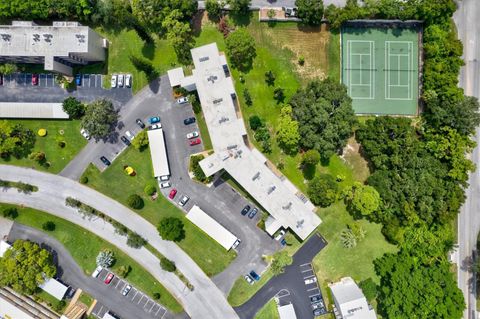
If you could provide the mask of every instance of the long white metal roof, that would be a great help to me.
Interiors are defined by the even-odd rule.
[[[45,279],[44,283],[39,286],[39,288],[40,288],[55,298],[59,300],[62,300],[66,293],[68,289],[68,287],[53,278],[48,278],[50,279]]]
[[[292,303],[277,307],[280,319],[297,319],[297,317],[294,308]]]
[[[32,118],[59,119],[67,119],[69,118],[68,114],[63,111],[62,103],[43,103],[13,102],[0,102],[0,118]]]
[[[7,250],[12,246],[6,242],[2,240],[0,240],[0,257],[4,257],[3,256]]]
[[[229,231],[215,220],[207,214],[198,206],[194,205],[190,210],[186,216],[189,220],[206,233],[221,245],[227,250],[229,250],[237,240],[238,238]]]
[[[169,176],[170,174],[168,159],[163,131],[163,129],[158,129],[150,130],[147,132],[148,136],[151,156],[154,174],[155,177],[165,176]]]

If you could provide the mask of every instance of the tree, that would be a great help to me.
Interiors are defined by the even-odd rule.
[[[192,37],[192,31],[189,23],[182,21],[183,15],[180,10],[173,10],[167,15],[165,19],[162,23],[162,27],[166,30],[167,38],[170,43],[173,47],[179,61],[185,64],[189,63],[191,61],[190,50],[193,47],[194,41]]]
[[[220,19],[224,5],[223,1],[215,0],[207,0],[205,6],[209,19],[213,21],[217,21]]]
[[[132,10],[133,14],[144,27],[153,32],[164,32],[162,23],[172,11],[177,10],[182,14],[183,21],[187,21],[190,20],[196,11],[198,6],[197,1],[193,0],[132,0]]]
[[[223,35],[225,39],[229,34],[231,30],[230,26],[230,22],[227,16],[222,16],[218,24],[218,29]]]
[[[284,272],[286,266],[291,265],[293,261],[292,255],[291,257],[288,253],[288,252],[283,250],[283,251],[278,252],[273,255],[273,259],[271,265],[271,269],[274,275],[278,275]]]
[[[132,146],[134,146],[134,148],[140,151],[143,151],[149,144],[148,135],[146,131],[144,130],[140,131],[131,142]]]
[[[271,70],[270,70],[265,73],[265,81],[269,86],[273,86],[276,78],[274,74]]]
[[[5,64],[0,65],[0,74],[6,75],[10,75],[16,72],[17,72],[17,67],[15,64],[7,63]]]
[[[126,278],[131,271],[132,269],[130,265],[121,265],[121,266],[115,269],[115,271],[119,277]]]
[[[177,241],[182,240],[185,236],[184,225],[182,221],[178,218],[172,217],[162,219],[158,227],[159,234],[164,240]]]
[[[256,56],[256,52],[254,39],[245,28],[240,28],[235,31],[229,34],[226,40],[226,47],[227,55],[229,56],[232,67],[236,68],[242,71],[248,70],[252,67],[253,61]]]
[[[305,149],[315,149],[320,153],[323,160],[327,160],[336,152],[342,149],[346,144],[348,139],[352,134],[356,119],[352,107],[351,100],[347,93],[346,86],[328,78],[322,82],[317,80],[309,83],[305,89],[299,89],[290,102],[293,109],[293,117],[299,124],[300,142],[300,146]]]
[[[26,157],[30,153],[35,143],[35,134],[29,129],[24,128],[21,124],[14,124],[11,122],[4,120],[0,122],[0,157],[4,158],[8,158],[12,155],[18,158]]]
[[[170,260],[165,257],[161,257],[160,261],[160,265],[163,270],[170,272],[175,272],[176,270],[176,266],[174,262]]]
[[[155,186],[151,184],[147,184],[144,189],[144,193],[148,196],[151,196],[155,194],[157,190]]]
[[[323,17],[323,13],[324,9],[322,0],[295,0],[295,4],[298,10],[297,15],[304,23],[311,25],[320,25]]]
[[[249,122],[250,128],[254,131],[255,131],[259,128],[264,126],[265,125],[263,120],[257,115],[254,115],[249,117]]]
[[[135,194],[131,194],[127,199],[127,205],[131,208],[136,209],[140,209],[144,207],[144,202],[142,198],[139,195]]]
[[[92,16],[92,22],[96,24],[100,24],[107,28],[113,26],[120,29],[132,25],[136,30],[135,25],[138,25],[138,22],[136,22],[131,11],[130,1],[120,0],[104,0],[100,1],[96,1],[95,7],[95,11]]]
[[[160,300],[161,296],[161,294],[157,292],[153,293],[153,298],[156,300]]]
[[[277,140],[281,148],[287,153],[291,154],[296,153],[298,149],[298,145],[300,138],[298,130],[298,122],[292,119],[292,109],[290,105],[284,106],[281,110],[280,115],[277,134],[276,133]]]
[[[115,262],[116,261],[115,256],[113,252],[109,250],[103,250],[98,254],[96,258],[96,262],[97,266],[100,266],[104,268],[108,268],[112,266]]]
[[[245,103],[247,106],[251,106],[253,103],[251,96],[247,88],[244,88],[243,92],[244,100],[245,98]]]
[[[42,224],[42,229],[46,231],[54,231],[56,227],[56,224],[54,222],[50,221],[47,221]]]
[[[87,105],[84,117],[82,119],[81,126],[93,137],[97,140],[102,138],[106,138],[110,134],[114,128],[116,124],[118,119],[118,115],[111,101],[104,99],[99,99]]]
[[[235,15],[241,16],[243,15],[247,15],[249,11],[250,3],[251,5],[251,0],[227,0],[228,5],[229,3],[230,11]]]
[[[357,243],[357,239],[352,230],[348,229],[344,229],[340,234],[340,240],[342,243],[343,247],[348,249],[356,247]]]
[[[193,155],[195,156],[191,156],[190,162],[190,166],[194,175],[195,179],[196,179],[201,182],[210,182],[212,178],[210,177],[207,178],[204,172],[199,163],[205,158],[203,155]]]
[[[84,105],[77,99],[74,97],[69,97],[64,100],[62,105],[63,107],[63,111],[68,114],[70,118],[74,119],[78,119],[82,117],[84,115],[85,111]]]
[[[115,228],[114,232],[119,235],[124,236],[128,235],[129,230],[128,229],[126,226],[120,223],[115,220],[112,220],[111,223],[114,227]]]
[[[320,161],[320,155],[318,151],[313,149],[305,152],[302,157],[302,165],[311,166],[316,166]]]
[[[38,151],[36,151],[29,154],[28,158],[35,161],[40,164],[44,164],[46,160],[46,156],[44,152]]]
[[[351,211],[355,213],[358,213],[364,216],[367,216],[378,210],[381,201],[380,196],[378,192],[374,187],[356,182],[353,186],[348,197],[348,206]]]
[[[3,217],[7,218],[14,219],[19,216],[17,208],[13,207],[8,207],[4,209],[3,208],[3,213],[2,211]]]
[[[338,194],[338,186],[335,180],[331,175],[327,174],[322,174],[314,178],[309,182],[307,192],[310,199],[314,204],[322,207],[326,207],[332,204],[336,201]]]
[[[0,259],[0,285],[5,286],[9,286],[19,293],[28,294],[33,294],[36,290],[38,286],[44,282],[45,278],[52,278],[56,273],[56,268],[54,265],[52,256],[49,252],[33,242],[21,240],[17,240],[13,244]]]
[[[278,87],[274,89],[274,98],[277,102],[278,103],[282,103],[285,99],[285,94],[283,89],[279,87]]]
[[[372,278],[367,278],[359,283],[359,287],[361,288],[364,295],[366,299],[370,302],[376,298],[378,293],[377,289],[378,289],[377,285],[373,280]]]
[[[131,247],[139,249],[140,248],[144,246],[148,243],[148,241],[137,233],[135,232],[128,232],[127,241],[127,245]]]

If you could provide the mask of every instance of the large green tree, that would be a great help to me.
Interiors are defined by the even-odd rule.
[[[0,258],[0,285],[4,286],[8,286],[21,293],[28,294],[32,294],[40,284],[44,282],[45,278],[52,278],[56,273],[56,268],[53,263],[52,255],[46,250],[41,248],[36,244],[29,241],[16,240],[11,248],[7,250],[3,257]]]
[[[177,9],[175,9],[168,14],[165,19],[162,23],[162,27],[166,30],[167,39],[173,47],[179,61],[186,64],[191,60],[190,50],[193,46],[194,42],[192,36],[192,31],[189,23],[182,21],[183,15],[181,11]]]
[[[193,0],[132,0],[132,10],[134,15],[142,25],[152,32],[161,32],[168,31],[163,28],[162,23],[171,12],[177,10],[182,14],[182,18],[185,21],[189,21],[196,11],[198,6],[197,1]]]
[[[323,17],[324,8],[322,0],[296,0],[295,3],[298,11],[297,15],[304,23],[312,25],[320,25]]]
[[[169,217],[161,220],[160,225],[159,223],[158,230],[160,235],[163,239],[173,241],[178,241],[182,240],[185,236],[184,223],[178,218],[173,217]]]
[[[278,124],[278,129],[276,135],[277,140],[281,148],[287,153],[291,154],[297,152],[299,143],[300,137],[298,129],[298,122],[292,119],[292,110],[291,106],[287,105],[287,106],[282,107]]]
[[[85,112],[85,108],[83,104],[79,100],[74,97],[69,97],[64,100],[62,104],[63,108],[63,111],[67,113],[71,119],[78,119],[82,117],[83,116]]]
[[[255,42],[253,38],[249,33],[246,28],[240,28],[235,31],[229,34],[226,40],[226,48],[227,54],[233,67],[241,70],[245,71],[251,68],[253,61],[256,56]]]
[[[353,127],[356,123],[356,119],[352,107],[352,102],[347,93],[346,86],[328,78],[322,82],[317,80],[309,83],[305,88],[299,89],[290,102],[293,108],[293,118],[299,122],[300,146],[306,149],[314,149],[318,151],[324,160],[328,160],[333,154],[341,150],[346,144],[348,138],[353,134]]]
[[[24,128],[21,124],[14,124],[11,122],[4,120],[0,122],[0,156],[3,158],[7,158],[10,156],[14,156],[18,158],[25,157],[30,153],[34,146],[35,142],[35,136],[33,132],[29,129]]]
[[[364,216],[367,216],[378,210],[381,202],[380,196],[377,190],[373,187],[368,185],[364,185],[360,183],[355,183],[348,197],[349,203],[349,207],[354,213],[358,213]]]
[[[235,15],[247,15],[251,4],[251,0],[227,0],[227,2],[229,6],[230,11]]]
[[[326,207],[334,203],[338,196],[339,189],[337,184],[335,180],[331,175],[327,174],[321,174],[310,181],[308,185],[307,193],[310,199],[314,204],[322,207]]]
[[[84,116],[81,123],[82,128],[89,132],[89,134],[97,140],[100,139],[105,138],[111,133],[115,126],[117,122],[118,118],[118,114],[113,105],[111,101],[104,99],[99,99],[87,105]]]
[[[278,252],[273,255],[271,266],[271,269],[274,275],[278,275],[284,272],[286,266],[291,265],[293,261],[293,257],[289,255],[287,251],[283,250]]]

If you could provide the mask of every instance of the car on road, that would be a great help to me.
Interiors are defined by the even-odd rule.
[[[188,97],[182,97],[178,99],[177,102],[179,104],[184,104],[188,102]]]
[[[312,303],[315,303],[322,300],[322,299],[321,295],[313,295],[315,296],[311,296],[310,299]]]
[[[189,144],[191,145],[189,146],[194,146],[200,144],[201,144],[201,139],[199,138],[194,139],[190,140]]]
[[[177,193],[177,191],[175,188],[171,190],[169,194],[169,198],[173,200],[175,197]]]
[[[117,75],[115,74],[113,74],[111,78],[111,88],[116,88],[117,86]]]
[[[123,296],[127,296],[127,295],[130,291],[132,287],[132,286],[128,284],[123,288],[122,293]]]
[[[244,278],[248,284],[252,285],[256,282],[248,275],[245,275]]]
[[[118,77],[118,87],[123,87],[124,85],[124,76],[123,74],[119,74]]]
[[[277,241],[281,240],[284,235],[285,235],[285,231],[283,230],[284,229],[280,230],[278,234],[277,235],[276,237],[275,235],[275,240]]]
[[[125,133],[126,136],[131,140],[133,140],[135,136],[129,131],[127,130]]]
[[[247,205],[242,209],[241,214],[245,216],[250,210],[252,208],[248,205]]]
[[[111,163],[105,156],[101,156],[100,159],[106,166],[110,166],[111,164]]]
[[[98,266],[94,271],[92,274],[93,279],[94,278],[98,277],[98,276],[103,268],[102,266]]]
[[[184,120],[184,125],[189,125],[195,123],[196,121],[195,117],[191,117]]]
[[[160,121],[160,117],[156,116],[154,117],[150,117],[149,121],[151,125],[152,124],[159,123]]]
[[[305,285],[312,284],[317,282],[317,278],[315,277],[311,277],[313,278],[305,279],[304,281]]]
[[[162,188],[162,189],[171,187],[171,183],[169,182],[162,182],[164,183],[160,183],[160,188]]]
[[[180,199],[179,204],[179,205],[183,207],[183,205],[184,207],[189,200],[189,197],[185,195]]]
[[[258,210],[256,207],[254,208],[249,212],[248,217],[251,219],[253,219],[258,212]]]
[[[150,130],[154,130],[157,129],[162,128],[162,127],[161,123],[156,123],[158,124],[154,124],[149,127]]]
[[[249,274],[251,277],[257,281],[259,281],[261,277],[256,272],[252,270]]]
[[[189,133],[186,135],[187,139],[190,139],[198,137],[199,135],[198,131],[194,131],[190,133]]]
[[[90,140],[90,138],[91,138],[89,134],[86,130],[82,128],[80,131],[81,135],[88,140]]]
[[[104,282],[104,283],[108,285],[109,284],[110,284],[114,277],[114,274],[113,273],[109,273],[106,278]]]
[[[136,123],[140,128],[144,129],[145,127],[145,125],[142,120],[138,118],[137,120],[136,118]]]
[[[129,146],[131,144],[130,140],[126,137],[125,136],[121,136],[121,140],[125,145]]]
[[[32,74],[32,85],[36,85],[34,86],[38,85],[39,79],[39,78],[38,74]]]
[[[131,74],[127,74],[125,77],[125,87],[130,88],[132,84],[132,76]]]
[[[82,75],[80,74],[76,74],[75,77],[75,83],[77,86],[81,86],[82,82]]]

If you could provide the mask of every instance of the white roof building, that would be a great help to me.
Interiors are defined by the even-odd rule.
[[[377,318],[375,313],[368,303],[363,293],[353,279],[349,277],[344,277],[339,282],[329,285],[333,296],[336,308],[336,315],[337,319],[375,319]]]
[[[185,217],[202,230],[221,245],[228,251],[234,244],[239,239],[229,231],[214,219],[207,214],[201,209],[198,206],[194,205]]]
[[[69,118],[68,114],[63,111],[62,103],[39,103],[17,102],[0,102],[0,118],[20,118],[43,119],[67,119]]]
[[[58,300],[62,300],[66,293],[68,289],[68,286],[66,286],[55,279],[53,278],[49,278],[51,279],[45,279],[44,283],[38,286],[40,288]]]
[[[9,288],[0,288],[0,318],[5,319],[58,319],[59,317],[49,309],[30,298],[17,293]]]
[[[228,172],[271,216],[274,220],[266,230],[272,236],[280,227],[289,228],[302,239],[307,238],[321,222],[320,218],[315,213],[315,206],[302,194],[280,173],[268,166],[266,158],[252,146],[247,145],[247,132],[239,108],[234,87],[227,64],[225,56],[219,53],[216,42],[190,50],[195,67],[192,75],[181,79],[178,74],[181,70],[177,70],[170,84],[183,83],[194,83],[199,96],[207,126],[212,142],[214,153],[199,163],[208,177],[222,169]],[[192,89],[191,86],[185,86],[179,84],[187,89]]]
[[[0,257],[4,257],[3,256],[8,249],[11,248],[11,245],[5,241],[1,240],[0,241]]]
[[[155,177],[165,176],[169,176],[170,174],[168,159],[164,136],[163,129],[159,128],[161,129],[156,129],[147,131],[149,143],[152,162],[154,174]]]
[[[285,304],[287,305],[280,306],[277,308],[279,315],[280,319],[297,319],[297,317],[294,309],[293,304]]]

